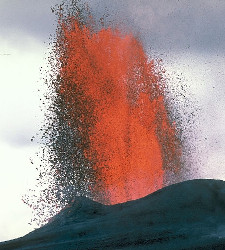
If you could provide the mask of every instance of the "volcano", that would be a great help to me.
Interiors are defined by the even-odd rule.
[[[225,249],[225,181],[212,180],[193,180],[180,183],[169,186],[155,192],[143,198],[114,205],[105,205],[91,200],[85,197],[75,197],[73,202],[66,207],[59,213],[50,220],[47,224],[20,238],[5,242],[0,243],[0,249],[4,250],[9,249],[73,249],[172,249]]]

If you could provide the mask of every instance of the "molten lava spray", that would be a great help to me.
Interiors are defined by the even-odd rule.
[[[79,141],[76,145],[87,161],[91,163],[91,167],[94,173],[94,185],[88,186],[95,200],[108,204],[114,204],[136,199],[147,195],[163,187],[165,172],[171,169],[175,172],[179,171],[178,155],[179,145],[175,135],[175,129],[168,117],[164,102],[162,73],[154,60],[149,61],[143,49],[141,42],[131,34],[124,34],[117,29],[103,28],[98,31],[93,31],[89,26],[82,23],[74,16],[60,22],[60,30],[57,49],[59,57],[60,66],[58,79],[58,97],[64,105],[64,112],[66,116],[66,122],[76,137],[79,133]]]

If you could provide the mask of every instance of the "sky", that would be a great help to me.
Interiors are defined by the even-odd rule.
[[[192,159],[189,167],[194,173],[186,178],[208,178],[225,179],[225,75],[225,24],[224,20],[225,10],[225,2],[221,0],[198,0],[194,1],[176,0],[93,0],[88,2],[94,17],[100,17],[106,13],[110,14],[110,18],[127,27],[140,37],[149,56],[156,56],[161,58],[167,71],[170,96],[174,97],[172,104],[180,108],[176,111],[182,119],[183,128],[191,145],[190,149],[185,156]],[[37,133],[43,121],[44,115],[40,108],[44,87],[40,68],[45,67],[50,33],[54,34],[56,26],[55,17],[51,10],[51,6],[61,1],[53,0],[0,0],[0,108],[0,195],[1,199],[0,220],[0,241],[7,240],[21,236],[33,229],[28,223],[31,218],[31,209],[20,201],[28,189],[33,187],[37,177],[34,165],[39,162],[35,154],[38,150],[38,144],[30,140]],[[191,124],[188,120],[192,112],[196,115]],[[33,166],[30,162],[30,159],[36,159]],[[187,99],[181,99],[184,92]]]

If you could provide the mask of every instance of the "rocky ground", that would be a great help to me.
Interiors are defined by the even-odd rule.
[[[225,182],[217,180],[193,180],[169,186],[145,197],[137,200],[110,206],[106,206],[83,197],[77,197],[70,207],[65,208],[46,225],[18,239],[0,243],[0,250],[25,249],[52,249],[56,250],[61,249],[88,249],[92,250],[97,249],[166,249],[225,249]]]

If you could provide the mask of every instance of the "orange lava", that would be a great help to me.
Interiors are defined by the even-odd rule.
[[[62,23],[62,34],[60,38],[61,49],[60,60],[61,64],[60,71],[61,84],[59,92],[66,104],[66,108],[70,118],[69,122],[70,126],[78,130],[82,138],[80,146],[86,158],[92,163],[92,167],[95,171],[95,184],[93,190],[96,200],[109,204],[119,203],[140,198],[162,188],[166,167],[164,163],[165,153],[165,143],[169,152],[167,160],[176,153],[175,131],[168,118],[164,103],[164,97],[160,87],[160,74],[156,73],[156,67],[153,60],[149,62],[141,43],[131,34],[124,35],[120,31],[109,28],[94,32],[86,26],[81,24],[75,19],[71,19],[70,24]],[[167,143],[163,138],[167,137]]]

